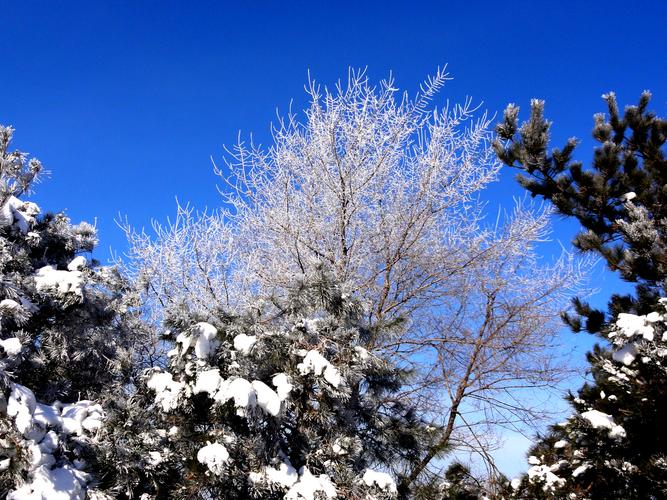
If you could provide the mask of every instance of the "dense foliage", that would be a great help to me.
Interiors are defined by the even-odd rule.
[[[9,498],[68,498],[54,489],[56,484],[66,489],[75,497],[82,495],[91,478],[85,457],[94,451],[98,432],[104,419],[103,402],[118,393],[132,374],[134,338],[141,329],[129,307],[126,283],[113,270],[97,267],[96,262],[81,254],[90,254],[97,242],[96,229],[86,222],[73,226],[64,214],[41,214],[38,205],[18,198],[26,194],[41,170],[41,163],[17,151],[10,151],[13,129],[0,126],[0,472],[0,494]]]
[[[108,449],[108,463],[118,463],[133,455],[140,466],[117,477],[116,491],[135,498],[144,493],[162,498],[314,498],[317,491],[322,498],[394,497],[397,489],[393,478],[437,436],[438,430],[422,424],[408,404],[396,396],[407,374],[364,349],[371,335],[363,320],[360,306],[321,271],[295,285],[288,298],[253,308],[243,315],[231,316],[222,311],[205,318],[184,308],[169,316],[167,338],[174,342],[167,368],[146,371],[145,382],[126,408],[115,417],[129,425],[110,425],[109,436],[116,443]],[[133,414],[135,408],[151,408],[149,414]]]
[[[664,498],[667,494],[667,432],[663,424],[667,403],[667,370],[664,359],[667,354],[665,295],[667,282],[667,163],[665,156],[667,121],[648,111],[650,94],[644,92],[637,106],[629,106],[620,114],[613,92],[604,96],[610,115],[596,114],[593,136],[599,144],[594,151],[592,168],[584,169],[581,163],[571,160],[577,142],[571,138],[563,149],[548,150],[550,124],[544,119],[542,101],[533,101],[530,119],[519,128],[517,107],[509,106],[505,113],[505,120],[497,128],[499,139],[495,144],[499,156],[505,163],[523,169],[518,181],[531,193],[551,201],[560,214],[576,218],[584,228],[573,242],[580,250],[597,254],[626,281],[635,284],[634,294],[612,295],[607,312],[596,310],[580,300],[575,300],[576,316],[563,316],[574,331],[585,329],[604,340],[603,346],[597,346],[588,356],[593,382],[585,385],[571,401],[576,413],[565,422],[552,428],[531,451],[531,468],[523,481],[515,483],[517,496],[524,498]]]

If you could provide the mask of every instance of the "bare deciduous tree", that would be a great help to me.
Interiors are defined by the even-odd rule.
[[[408,396],[421,401],[427,416],[447,431],[406,475],[406,486],[428,470],[438,471],[438,457],[449,448],[465,443],[489,459],[486,440],[490,429],[526,421],[540,412],[523,397],[526,390],[550,385],[561,371],[550,362],[559,313],[566,305],[569,294],[582,282],[582,267],[568,255],[547,266],[536,258],[535,247],[547,234],[549,212],[520,205],[501,222],[487,223],[479,193],[497,177],[500,166],[492,150],[488,116],[475,117],[471,101],[437,110],[430,103],[449,77],[441,70],[425,82],[415,99],[397,91],[391,78],[372,88],[363,72],[350,71],[347,83],[330,90],[311,82],[307,88],[311,101],[302,118],[292,112],[273,129],[274,144],[268,149],[239,142],[216,172],[223,178],[223,208],[211,214],[198,214],[180,207],[176,221],[165,226],[155,223],[153,235],[137,232],[125,223],[131,249],[126,269],[146,291],[148,308],[157,320],[165,308],[183,304],[205,313],[221,306],[232,310],[248,305],[251,299],[279,294],[295,275],[308,274],[314,266],[326,265],[348,292],[357,294],[365,304],[370,325],[402,323],[391,337],[373,338],[367,347],[388,353],[419,373]]]

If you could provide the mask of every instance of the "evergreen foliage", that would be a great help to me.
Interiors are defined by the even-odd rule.
[[[129,309],[129,297],[123,293],[128,287],[114,270],[98,267],[96,262],[80,254],[91,252],[97,242],[96,229],[88,223],[73,225],[64,214],[42,214],[37,204],[19,199],[30,190],[42,168],[40,162],[18,151],[10,151],[13,128],[0,127],[0,496],[10,498],[84,498],[85,490],[94,477],[85,458],[94,448],[105,415],[100,403],[120,390],[132,372],[131,348],[137,319]]]
[[[607,312],[597,310],[578,299],[574,301],[577,316],[564,316],[573,331],[586,330],[611,343],[611,348],[597,346],[588,356],[594,383],[585,385],[570,401],[577,413],[565,422],[554,427],[532,448],[528,475],[514,483],[516,496],[522,498],[619,498],[638,499],[665,498],[667,494],[667,432],[663,421],[667,406],[667,371],[664,359],[667,354],[665,295],[667,272],[667,163],[665,156],[667,121],[648,111],[650,93],[644,92],[637,106],[628,106],[621,116],[613,92],[604,96],[610,115],[596,114],[593,137],[601,144],[594,149],[592,168],[584,169],[581,163],[571,160],[577,142],[571,138],[562,149],[548,150],[550,123],[544,119],[542,101],[533,101],[530,120],[518,127],[518,106],[508,106],[504,121],[497,128],[499,138],[495,143],[496,152],[506,164],[523,169],[518,181],[533,194],[551,201],[560,214],[575,217],[584,228],[574,241],[576,248],[602,256],[610,269],[635,286],[635,295],[612,295]]]
[[[423,484],[417,490],[415,496],[415,500],[477,500],[482,496],[483,492],[482,484],[472,474],[469,468],[460,462],[452,462],[444,473],[444,478],[436,478],[429,484]]]
[[[143,498],[256,498],[268,499],[363,498],[391,498],[397,496],[397,475],[437,437],[439,430],[421,423],[409,403],[396,396],[408,374],[364,348],[371,338],[358,301],[344,293],[321,269],[294,286],[287,297],[250,308],[245,314],[231,316],[222,311],[205,317],[184,307],[173,311],[166,321],[169,329],[164,338],[174,345],[166,368],[148,370],[138,391],[126,404],[110,412],[103,466],[118,471],[104,486],[116,497]]]

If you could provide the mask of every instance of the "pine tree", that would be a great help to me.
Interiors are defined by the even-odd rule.
[[[97,242],[96,229],[88,223],[73,225],[64,214],[42,214],[37,204],[19,199],[31,189],[42,169],[40,162],[18,151],[10,151],[13,128],[0,127],[0,496],[10,498],[84,498],[88,485],[96,479],[87,462],[104,419],[103,401],[112,394],[116,394],[131,373],[132,362],[129,350],[133,328],[127,298],[123,294],[123,280],[110,269],[96,267],[97,263],[83,255],[92,251]]]
[[[593,383],[585,385],[570,401],[576,413],[565,422],[554,427],[532,448],[529,462],[532,466],[524,478],[515,482],[516,496],[523,498],[665,498],[667,494],[667,431],[664,425],[664,416],[667,409],[667,346],[665,297],[667,281],[667,163],[665,156],[667,121],[648,111],[650,93],[644,92],[637,106],[627,107],[621,117],[613,92],[604,96],[610,115],[596,114],[593,137],[601,144],[595,148],[592,168],[584,169],[581,163],[571,160],[577,142],[571,138],[563,149],[548,150],[550,124],[543,117],[543,101],[533,101],[530,119],[518,128],[518,106],[508,106],[504,121],[497,128],[499,139],[495,144],[498,155],[505,163],[523,169],[518,181],[532,194],[551,201],[560,214],[575,217],[584,228],[573,242],[583,252],[593,252],[604,258],[610,270],[618,272],[625,281],[636,284],[634,294],[612,295],[606,314],[577,299],[574,303],[577,315],[563,317],[574,331],[586,330],[604,341],[588,355]]]
[[[478,479],[474,477],[469,468],[460,462],[452,462],[444,473],[444,478],[436,478],[429,484],[423,484],[416,489],[415,500],[477,500],[483,496],[483,485]]]
[[[363,322],[359,303],[334,283],[322,270],[294,285],[288,297],[251,308],[246,314],[231,316],[222,311],[206,318],[183,308],[170,312],[165,339],[174,346],[165,369],[149,369],[136,394],[110,417],[124,425],[109,425],[105,461],[111,469],[116,464],[117,474],[104,486],[118,498],[260,498],[264,499],[387,498],[397,497],[397,477],[438,435],[439,430],[425,425],[415,414],[409,403],[398,398],[396,393],[409,375],[363,347],[372,334]]]

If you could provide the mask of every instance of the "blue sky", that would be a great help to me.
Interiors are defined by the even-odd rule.
[[[367,67],[370,78],[379,79],[393,71],[400,88],[413,89],[436,66],[446,64],[453,78],[439,97],[456,101],[470,95],[492,113],[501,113],[506,104],[514,101],[527,110],[531,97],[545,98],[556,144],[573,135],[584,140],[576,156],[590,160],[592,114],[604,110],[601,94],[615,89],[622,104],[633,103],[644,88],[654,92],[653,108],[663,116],[667,107],[667,72],[664,27],[667,20],[666,1],[613,1],[599,2],[449,2],[175,2],[4,2],[1,8],[2,28],[0,95],[0,123],[16,126],[16,146],[37,156],[52,173],[33,196],[45,210],[66,210],[73,220],[96,220],[102,242],[94,256],[105,261],[111,247],[122,252],[125,240],[113,221],[122,212],[138,227],[174,214],[175,198],[199,207],[216,207],[220,202],[209,157],[221,159],[223,145],[235,142],[239,130],[265,142],[277,109],[285,111],[293,97],[296,110],[305,104],[303,89],[308,69],[315,78],[328,84],[345,75],[348,67]],[[509,170],[485,195],[492,205],[509,206],[520,193]],[[568,243],[575,226],[557,222],[554,237]],[[600,274],[602,303],[616,281]]]

